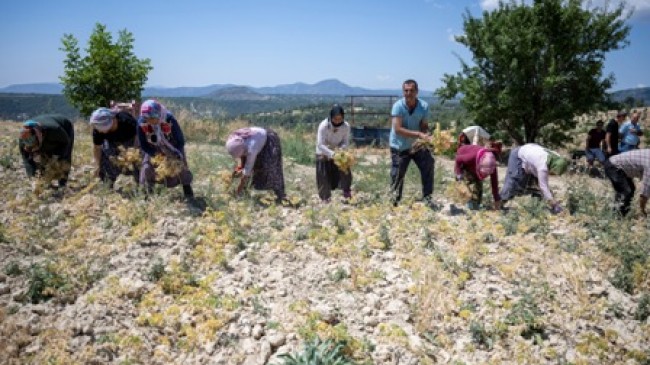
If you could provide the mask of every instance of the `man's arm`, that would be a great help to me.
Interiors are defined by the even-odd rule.
[[[398,135],[409,138],[426,138],[427,136],[426,132],[409,130],[409,129],[403,127],[402,120],[401,116],[393,116],[392,121],[395,131]],[[420,129],[422,129],[422,121],[420,124]]]
[[[611,132],[607,132],[605,138],[606,145],[606,149],[607,153],[611,154],[612,153]]]

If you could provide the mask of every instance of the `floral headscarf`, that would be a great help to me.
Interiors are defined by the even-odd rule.
[[[24,150],[29,151],[37,149],[41,145],[43,137],[42,136],[41,125],[37,122],[33,120],[29,120],[23,123],[23,127],[20,133],[19,138],[19,144]]]

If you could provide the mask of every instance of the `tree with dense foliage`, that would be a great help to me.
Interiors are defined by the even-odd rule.
[[[568,134],[575,126],[574,115],[591,111],[606,101],[606,92],[614,82],[614,75],[602,76],[606,52],[623,48],[630,44],[627,39],[630,29],[625,23],[630,14],[626,14],[626,4],[622,3],[614,9],[586,7],[591,3],[580,0],[534,0],[530,6],[513,0],[509,2],[500,1],[498,9],[490,12],[484,10],[482,18],[473,17],[468,10],[464,17],[464,34],[455,38],[473,53],[473,66],[460,59],[462,70],[456,74],[444,74],[443,86],[435,92],[444,101],[462,94],[462,103],[476,123],[491,131],[505,131],[519,144],[541,140],[546,144],[557,145],[571,138]]]
[[[114,44],[111,33],[107,32],[105,25],[97,23],[93,32],[90,37],[86,51],[87,55],[82,57],[79,50],[78,41],[72,34],[64,34],[62,51],[66,52],[66,58],[64,62],[64,75],[60,79],[64,86],[63,93],[72,105],[79,109],[82,115],[88,115],[98,107],[109,107],[110,100],[125,100],[140,99],[148,73],[152,69],[149,59],[138,59],[133,52],[134,37],[126,29],[119,31],[117,40]]]

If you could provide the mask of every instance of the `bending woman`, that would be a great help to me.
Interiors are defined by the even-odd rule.
[[[226,148],[229,154],[238,161],[234,172],[235,176],[242,176],[236,191],[237,195],[241,194],[246,188],[249,179],[252,179],[252,185],[257,190],[273,190],[277,197],[278,202],[285,198],[285,189],[282,162],[281,142],[278,136],[273,130],[255,127],[237,129],[229,135],[226,144]]]

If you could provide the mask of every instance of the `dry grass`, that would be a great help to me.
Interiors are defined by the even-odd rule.
[[[353,168],[356,205],[321,204],[317,198],[313,166],[285,159],[285,175],[289,193],[301,201],[295,208],[266,203],[261,191],[237,200],[229,193],[232,161],[223,148],[223,137],[243,123],[216,125],[203,121],[181,120],[188,142],[188,160],[195,177],[196,195],[204,199],[208,209],[199,213],[183,205],[178,189],[164,190],[145,201],[139,194],[120,194],[95,183],[91,176],[92,156],[90,137],[79,123],[70,183],[63,197],[32,196],[13,139],[17,124],[0,123],[0,180],[3,187],[0,208],[0,258],[3,263],[19,262],[23,273],[6,280],[14,292],[26,289],[30,282],[29,263],[57,261],[53,268],[65,281],[64,286],[48,289],[52,297],[44,306],[109,309],[127,325],[69,352],[72,330],[54,331],[62,313],[57,309],[40,319],[46,329],[33,335],[21,327],[27,310],[12,311],[31,305],[2,295],[0,311],[3,353],[15,361],[65,363],[97,361],[98,357],[120,354],[120,361],[174,363],[180,361],[177,354],[198,355],[216,338],[228,339],[228,327],[250,312],[277,326],[278,331],[295,335],[292,347],[315,336],[347,341],[346,351],[360,362],[373,362],[373,347],[384,345],[414,356],[421,363],[445,362],[470,363],[647,363],[648,324],[633,319],[634,306],[649,289],[649,229],[647,220],[616,221],[605,212],[612,195],[606,181],[588,181],[573,177],[553,178],[552,183],[562,201],[572,194],[589,209],[589,214],[551,216],[534,199],[516,199],[509,212],[481,211],[453,216],[432,210],[414,199],[419,195],[419,175],[410,168],[403,205],[393,208],[386,197],[389,164],[386,150],[354,149],[359,162]],[[251,286],[241,290],[223,290],[238,272],[230,266],[244,253],[260,272],[281,262],[294,268],[286,276],[302,277],[308,268],[325,270],[325,263],[338,265],[337,272],[321,273],[311,282],[296,279],[284,298],[276,296],[270,287]],[[367,332],[360,316],[366,294],[389,293],[405,293],[408,303],[401,313],[389,315],[377,322],[374,332]],[[327,322],[308,299],[349,295],[359,298],[357,308],[340,316],[340,324]],[[441,193],[452,191],[450,161],[438,156],[436,197],[447,204],[458,198]],[[284,138],[313,142],[315,136],[302,131],[292,138],[290,130],[279,130]],[[614,287],[611,280],[617,270],[625,290]],[[613,318],[611,307],[625,305],[621,318]],[[41,347],[37,354],[26,355],[26,348],[37,342]],[[620,225],[635,225],[634,234],[620,232]],[[232,346],[231,358],[246,358]],[[404,278],[398,291],[395,277]],[[138,287],[135,278],[148,282]],[[193,135],[205,136],[199,144]],[[276,298],[268,303],[259,298]]]

